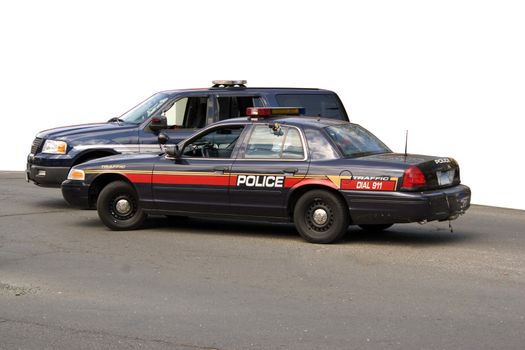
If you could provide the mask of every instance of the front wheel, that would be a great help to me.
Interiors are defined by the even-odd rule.
[[[102,222],[109,228],[113,230],[130,230],[138,228],[142,225],[147,216],[138,204],[138,198],[135,190],[130,184],[124,181],[116,181],[109,184],[105,187],[101,191],[97,201],[97,208],[98,214]]]
[[[294,210],[293,217],[296,228],[302,237],[306,240],[312,243],[331,243],[336,241],[346,233],[349,223],[348,207],[341,198],[331,192],[324,190],[312,190],[302,195],[297,202]]]

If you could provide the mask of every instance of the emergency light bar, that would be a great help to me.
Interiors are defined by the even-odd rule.
[[[248,82],[245,80],[214,80],[213,82],[212,80],[213,87],[217,88],[218,87],[245,87],[245,84]]]
[[[246,115],[250,117],[260,117],[277,116],[281,116],[285,115],[294,116],[305,114],[305,107],[248,107],[246,110]]]

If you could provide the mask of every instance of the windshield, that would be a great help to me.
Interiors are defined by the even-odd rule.
[[[325,129],[330,137],[338,147],[345,157],[355,158],[368,155],[385,153],[389,153],[392,151],[376,137],[365,129],[358,125],[354,124],[347,124],[343,125],[328,127]]]
[[[153,115],[158,109],[161,106],[168,100],[168,95],[161,93],[157,93],[130,110],[120,117],[119,120],[128,123],[136,124],[140,124]]]

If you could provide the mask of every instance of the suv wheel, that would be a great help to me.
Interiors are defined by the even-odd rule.
[[[293,217],[295,225],[301,236],[306,240],[313,243],[331,243],[336,241],[346,233],[349,223],[348,207],[339,197],[329,191],[321,190],[312,190],[302,195],[297,202],[294,211]]]
[[[116,181],[109,184],[105,187],[101,191],[97,201],[97,209],[99,217],[106,226],[113,230],[130,230],[138,228],[142,225],[147,216],[140,207],[138,203],[138,198],[135,190],[130,184],[124,181]]]

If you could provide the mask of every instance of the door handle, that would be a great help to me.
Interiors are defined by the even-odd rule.
[[[298,172],[298,169],[296,168],[285,168],[287,169],[283,169],[282,172],[286,174],[294,174]]]
[[[214,167],[213,170],[215,172],[223,172],[223,173],[228,171],[229,169],[229,167],[223,166],[217,166],[219,167]]]

